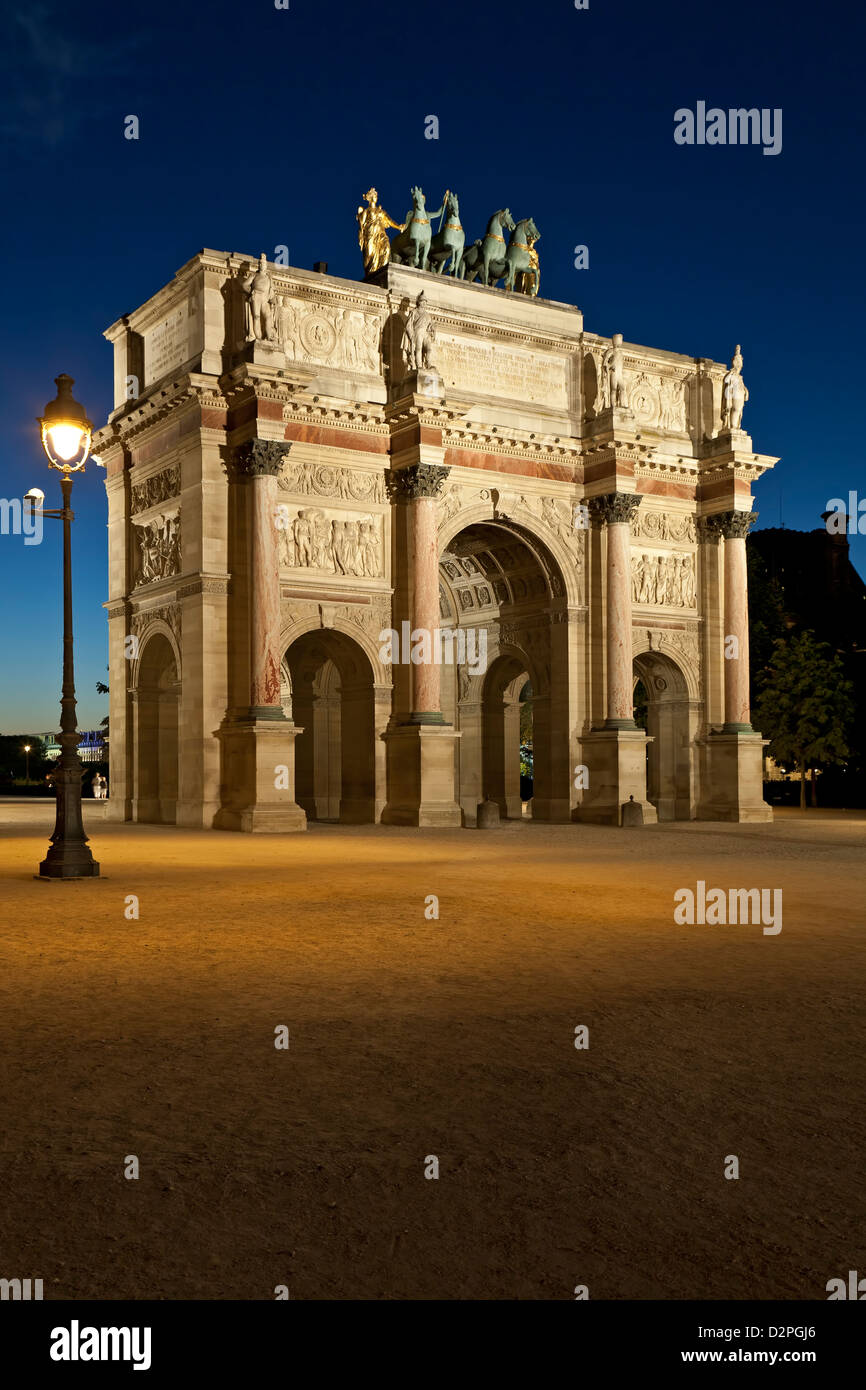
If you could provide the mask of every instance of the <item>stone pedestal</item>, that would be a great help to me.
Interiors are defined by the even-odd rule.
[[[386,824],[446,828],[461,827],[463,814],[455,799],[455,744],[460,735],[451,725],[418,723],[393,726],[382,735],[388,749],[388,800],[382,815],[382,822]]]
[[[589,770],[589,784],[582,803],[573,813],[576,820],[594,823],[617,825],[621,824],[621,806],[631,798],[642,810],[643,824],[654,824],[658,820],[656,809],[646,798],[646,748],[651,740],[642,729],[605,729],[585,735],[582,740],[582,760]]]
[[[406,377],[395,385],[394,396],[399,397],[416,395],[431,397],[441,401],[445,395],[445,388],[441,377],[435,368],[422,368]]]
[[[762,752],[765,741],[757,732],[724,732],[709,735],[703,745],[703,766],[701,785],[709,790],[698,806],[697,815],[698,820],[714,820],[745,823],[771,821],[773,816],[772,808],[763,801],[763,769]]]
[[[284,350],[279,343],[261,339],[257,339],[246,344],[244,356],[246,360],[254,365],[267,366],[273,367],[278,369],[286,367],[286,358]]]
[[[307,825],[305,812],[294,801],[295,771],[294,740],[304,731],[284,719],[239,718],[226,723],[218,734],[222,747],[223,780],[221,790],[221,807],[214,819],[214,828],[250,832],[287,832],[305,830]]]

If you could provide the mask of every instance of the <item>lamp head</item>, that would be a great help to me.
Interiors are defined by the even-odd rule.
[[[43,417],[39,418],[43,448],[49,460],[49,466],[68,474],[82,470],[89,454],[92,436],[92,426],[83,407],[72,396],[73,379],[63,372],[55,380],[58,389],[56,398],[46,405]]]
[[[45,493],[39,487],[33,487],[24,495],[24,501],[29,503],[32,512],[42,511]]]

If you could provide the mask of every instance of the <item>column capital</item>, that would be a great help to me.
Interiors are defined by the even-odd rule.
[[[433,499],[439,496],[450,471],[450,466],[415,464],[404,468],[384,473],[387,493],[392,501],[407,501],[419,499]]]
[[[716,539],[720,536],[726,540],[737,539],[745,539],[751,528],[758,519],[758,513],[750,511],[731,510],[701,519],[706,530],[708,539],[715,535]]]
[[[240,474],[250,477],[272,476],[276,477],[280,473],[285,459],[292,446],[290,442],[253,439],[237,446],[233,452],[235,467]]]
[[[615,491],[592,498],[587,501],[591,517],[596,524],[628,524],[638,509],[643,499],[642,495]]]

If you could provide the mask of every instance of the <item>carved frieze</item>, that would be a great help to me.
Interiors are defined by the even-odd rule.
[[[131,513],[137,514],[177,496],[180,490],[180,469],[178,465],[173,465],[139,482],[133,483],[131,491]]]
[[[316,465],[289,457],[278,479],[278,488],[295,496],[337,497],[341,499],[370,503],[382,503],[385,499],[384,477],[382,473],[354,469],[327,464]]]
[[[314,569],[327,573],[369,578],[381,578],[383,573],[382,518],[377,516],[360,517],[345,513],[330,515],[320,508],[300,508],[293,517],[290,506],[281,503],[277,515],[280,566],[285,568]]]
[[[276,336],[288,358],[297,362],[314,362],[338,369],[367,374],[379,374],[381,367],[381,323],[378,315],[365,313],[358,309],[339,308],[328,305],[310,305],[279,292],[277,297],[276,318]]]
[[[661,542],[683,542],[694,544],[696,540],[696,526],[694,517],[690,515],[672,514],[656,510],[647,510],[642,506],[633,516],[630,524],[632,537]]]
[[[631,559],[631,579],[632,601],[637,604],[642,604],[692,609],[696,607],[696,575],[694,557],[689,554],[662,554],[633,552]]]

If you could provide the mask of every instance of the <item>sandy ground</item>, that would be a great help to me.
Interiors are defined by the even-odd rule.
[[[315,827],[306,835],[262,838],[89,822],[103,880],[52,886],[32,880],[53,818],[51,805],[0,805],[0,1091],[2,1095],[0,1277],[43,1277],[46,1298],[272,1298],[279,1283],[296,1299],[568,1299],[584,1283],[592,1298],[824,1298],[827,1279],[866,1269],[864,1206],[866,817],[782,812],[773,826],[672,825],[633,830],[514,823],[492,832]],[[759,926],[675,926],[672,893],[701,879],[711,886],[783,888],[783,932],[766,937]],[[440,919],[425,919],[425,895],[439,895]],[[274,1049],[277,1025],[290,1027],[290,1050]],[[439,1181],[424,1179],[425,1156],[439,1157]],[[724,1179],[725,1157],[739,1157],[740,1180]],[[140,920],[125,919],[126,895],[139,896]],[[138,1181],[123,1178],[128,1154],[141,1161]],[[589,1050],[572,1045],[579,1024],[589,1027]]]

